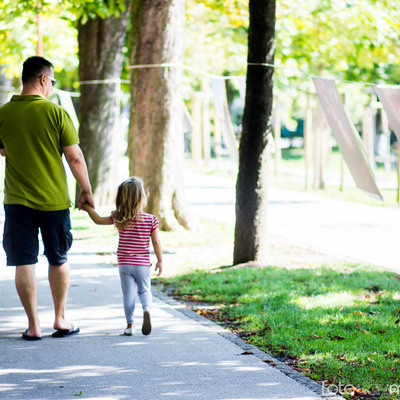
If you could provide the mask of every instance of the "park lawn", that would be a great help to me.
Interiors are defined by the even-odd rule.
[[[331,385],[334,390],[340,385],[354,387],[353,397],[370,394],[365,398],[396,399],[400,398],[400,284],[395,274],[360,265],[347,263],[339,265],[308,266],[291,268],[277,267],[270,265],[261,267],[257,266],[226,267],[208,271],[196,271],[188,274],[160,280],[161,287],[178,299],[196,304],[199,313],[213,319],[234,332],[250,343],[285,362],[312,379]],[[212,303],[214,308],[201,309],[201,302]]]

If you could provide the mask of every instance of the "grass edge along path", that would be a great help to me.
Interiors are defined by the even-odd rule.
[[[400,399],[400,284],[396,274],[357,264],[346,264],[293,269],[271,266],[245,265],[208,271],[196,271],[180,276],[158,280],[157,287],[178,299],[188,303],[199,313],[226,327],[246,341],[277,358],[314,380],[322,383],[346,398],[391,400]]]

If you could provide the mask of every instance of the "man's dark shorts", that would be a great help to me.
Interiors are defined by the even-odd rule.
[[[4,204],[5,218],[3,241],[3,246],[7,256],[7,265],[10,266],[35,264],[38,260],[39,246],[38,234],[40,229],[44,247],[44,252],[50,265],[61,265],[67,262],[67,253],[72,244],[71,226],[69,209],[54,211],[42,211],[33,209],[22,205],[14,204]]]

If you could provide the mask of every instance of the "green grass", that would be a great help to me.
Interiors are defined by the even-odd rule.
[[[213,303],[218,311],[212,314],[221,323],[238,333],[249,342],[273,355],[289,360],[298,369],[315,380],[348,385],[373,393],[381,393],[380,399],[398,399],[398,395],[388,394],[391,385],[400,384],[400,285],[394,274],[356,265],[334,265],[312,268],[290,269],[267,266],[263,268],[249,267],[195,272],[183,276],[162,280],[162,284],[173,289],[174,293],[184,300]]]

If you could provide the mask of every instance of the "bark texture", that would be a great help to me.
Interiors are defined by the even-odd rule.
[[[161,230],[177,229],[180,224],[188,229],[183,192],[183,164],[184,150],[183,145],[181,93],[182,68],[176,65],[169,67],[138,68],[131,71],[131,105],[128,149],[130,174],[142,177],[150,193],[146,210],[159,218]],[[139,0],[132,3],[131,20],[131,65],[160,64],[164,63],[181,64],[183,59],[184,0]]]
[[[243,118],[243,128],[240,141],[239,156],[239,169],[236,186],[236,216],[234,254],[234,265],[250,261],[265,261],[266,255],[267,239],[266,235],[267,209],[268,141],[272,134],[272,125],[271,121],[273,97],[273,85],[274,69],[270,67],[250,64],[255,63],[274,64],[275,36],[275,0],[249,0],[250,22],[248,40],[248,64],[245,106]]]
[[[80,60],[79,71],[80,81],[113,80],[115,82],[92,84],[81,83],[80,111],[79,109],[80,121],[79,134],[81,147],[85,157],[96,204],[107,204],[114,200],[117,176],[116,171],[118,152],[118,141],[122,139],[119,125],[120,111],[120,84],[118,80],[121,75],[123,57],[122,48],[125,43],[129,4],[126,0],[126,11],[122,12],[118,18],[113,16],[102,19],[98,17],[88,20],[84,25],[78,24],[79,56]]]

